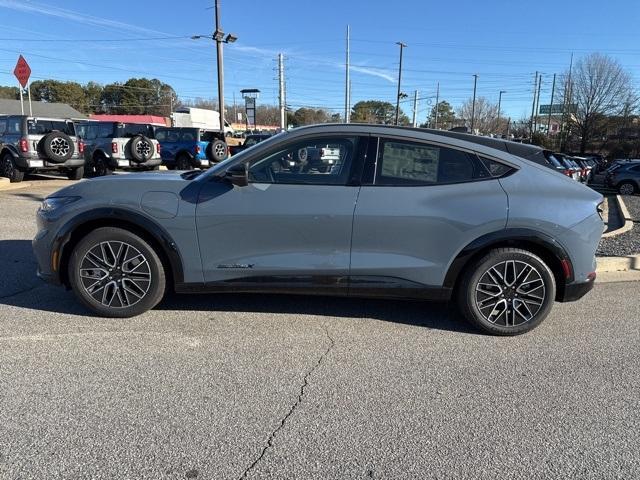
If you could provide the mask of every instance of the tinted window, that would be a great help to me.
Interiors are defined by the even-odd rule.
[[[319,139],[300,142],[253,162],[249,169],[249,178],[251,182],[260,183],[303,184],[345,185],[347,181],[356,146],[356,138],[341,138],[339,139]]]
[[[492,177],[501,177],[505,175],[514,170],[514,168],[496,161],[483,157],[478,157],[484,166],[489,172]]]
[[[200,133],[200,137],[201,141],[210,142],[214,141],[216,138],[216,132],[208,131],[201,131]]]
[[[22,134],[21,130],[22,118],[18,117],[11,117],[7,119],[7,133],[10,134]]]
[[[449,148],[432,145],[391,140],[382,140],[379,147],[375,183],[381,185],[427,185],[466,182],[485,177],[487,173],[474,159],[475,155]]]
[[[27,120],[28,134],[45,135],[54,131],[59,131],[67,134],[68,135],[76,135],[73,127],[73,123],[62,121],[40,120]]]
[[[196,132],[192,130],[185,130],[181,132],[180,141],[185,142],[194,142],[197,140],[196,136]]]
[[[150,125],[138,124],[120,124],[118,128],[118,137],[123,138],[129,138],[138,135],[144,135],[150,138],[154,138],[153,129]]]
[[[167,130],[156,130],[155,134],[155,138],[160,142],[165,142],[166,140],[167,134]]]
[[[547,160],[556,168],[563,168],[563,166],[559,159],[554,156],[553,154],[549,153],[546,156]]]
[[[6,118],[0,118],[0,135],[4,134],[6,130],[7,126],[7,122]]]
[[[630,169],[631,171],[636,172],[640,172],[640,165],[636,166],[635,166]]]

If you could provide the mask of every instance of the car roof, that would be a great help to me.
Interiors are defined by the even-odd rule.
[[[513,142],[508,140],[479,136],[467,133],[422,128],[360,123],[352,123],[348,124],[321,124],[294,128],[288,132],[302,132],[316,130],[320,133],[327,130],[337,133],[346,133],[351,132],[378,135],[386,135],[409,136],[416,138],[422,137],[426,140],[434,140],[424,137],[429,136],[447,137],[451,141],[452,146],[471,149],[480,153],[482,149],[474,148],[471,144],[501,151],[552,169],[556,169],[546,157],[550,152],[538,146]],[[490,155],[489,151],[484,153]]]

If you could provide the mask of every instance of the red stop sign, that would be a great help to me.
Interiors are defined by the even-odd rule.
[[[31,70],[27,62],[22,55],[20,55],[14,70],[14,74],[23,88],[27,85],[31,72]]]

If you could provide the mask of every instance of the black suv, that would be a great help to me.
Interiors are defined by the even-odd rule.
[[[0,175],[9,178],[11,182],[19,182],[23,180],[25,173],[58,171],[66,174],[69,179],[78,180],[83,177],[84,169],[83,144],[76,137],[73,121],[67,119],[36,117],[21,115],[10,116],[0,116]]]

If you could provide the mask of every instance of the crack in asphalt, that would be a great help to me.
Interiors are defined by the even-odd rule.
[[[266,444],[263,448],[259,456],[254,460],[252,464],[248,466],[239,478],[241,480],[246,479],[248,474],[258,465],[268,451],[273,445],[273,443],[277,434],[285,425],[287,421],[293,414],[302,401],[305,394],[305,390],[308,385],[309,378],[313,373],[321,364],[324,359],[330,352],[335,344],[335,343],[326,326],[323,326],[325,334],[329,342],[329,344],[323,354],[318,359],[311,369],[304,376],[302,384],[300,388],[300,392],[296,401],[291,407],[285,416],[281,420],[279,425],[270,434]]]

